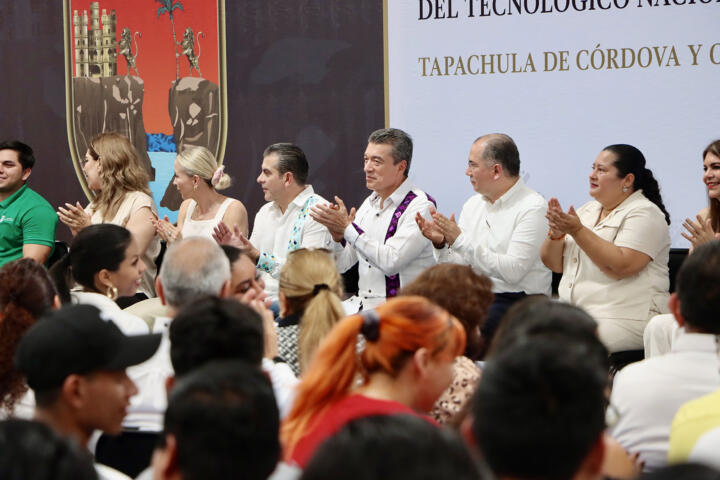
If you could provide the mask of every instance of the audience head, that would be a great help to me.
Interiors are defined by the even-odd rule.
[[[222,362],[205,365],[182,378],[171,392],[165,414],[163,440],[162,445],[153,456],[153,468],[156,479],[181,478],[185,480],[223,480],[231,478],[241,478],[251,480],[265,480],[273,472],[280,457],[280,447],[278,439],[279,415],[270,381],[259,368],[240,362]]]
[[[332,256],[328,251],[316,249],[316,250],[301,249],[290,252],[280,274],[279,283],[280,302],[283,315],[295,314],[301,317],[298,341],[298,351],[301,370],[305,370],[312,355],[321,341],[345,313],[340,299],[343,292],[342,280]]]
[[[385,415],[360,418],[349,423],[320,446],[303,473],[301,480],[323,480],[333,478],[342,478],[346,480],[402,479],[407,480],[418,480],[446,478],[457,480],[477,480],[482,478],[481,473],[461,439],[451,430],[438,428],[422,418],[409,415]]]
[[[304,152],[296,145],[289,143],[276,143],[267,147],[263,153],[261,172],[257,179],[263,190],[265,200],[278,202],[284,205],[297,195],[298,188],[304,187],[307,180],[309,167]]]
[[[171,344],[170,356],[176,376],[181,376],[211,361],[218,360],[241,360],[258,367],[263,357],[263,327],[261,318],[253,309],[232,299],[220,299],[216,297],[205,297],[186,305],[178,314],[170,325],[169,334]]]
[[[35,161],[34,153],[31,147],[19,141],[13,140],[9,140],[0,142],[0,151],[5,150],[10,150],[16,152],[18,160],[23,170],[31,169],[34,167]]]
[[[477,138],[471,147],[470,160],[476,163],[482,162],[486,168],[491,168],[498,164],[502,169],[502,173],[505,177],[516,178],[519,176],[520,166],[520,161],[518,149],[512,138],[505,134],[499,133],[492,133]]]
[[[664,206],[661,195],[659,186],[653,175],[652,171],[646,168],[646,161],[644,156],[640,150],[633,146],[625,144],[616,144],[605,147],[603,151],[596,162],[601,160],[603,153],[610,153],[609,159],[616,170],[616,175],[618,179],[627,179],[628,183],[632,180],[631,186],[622,185],[624,193],[626,188],[631,192],[642,190],[645,197],[656,205],[662,212],[665,216],[667,223],[670,224],[670,217]],[[633,176],[628,178],[629,174]]]
[[[171,244],[164,257],[156,284],[156,289],[159,295],[171,309],[178,309],[205,296],[223,296],[229,287],[231,278],[230,264],[226,255],[217,243],[204,237],[189,237]]]
[[[704,150],[702,155],[704,172],[703,179],[704,183],[708,186],[708,195],[710,203],[710,217],[713,230],[716,232],[720,231],[720,138],[710,143]],[[710,187],[711,183],[714,186]]]
[[[113,299],[119,296],[131,296],[135,294],[146,266],[141,259],[139,246],[128,229],[109,223],[88,226],[80,231],[73,240],[68,254],[59,262],[51,268],[51,274],[55,282],[61,301],[68,304],[71,300],[70,289],[76,281],[84,290],[103,294]]]
[[[97,135],[90,142],[83,164],[83,169],[87,182],[88,188],[97,193],[93,203],[102,214],[103,218],[113,218],[124,198],[126,192],[141,191],[150,195],[148,173],[141,164],[136,150],[127,137],[115,132],[105,132]]]
[[[419,411],[429,411],[437,398],[452,380],[452,361],[465,350],[465,333],[459,321],[442,309],[424,298],[408,296],[391,299],[376,309],[363,311],[361,315],[355,315],[342,319],[319,346],[308,369],[299,385],[293,407],[283,426],[282,435],[287,455],[291,454],[296,443],[306,432],[313,416],[347,395],[360,374],[365,385],[376,377],[390,378],[394,382],[400,382],[410,401],[408,406]],[[361,333],[366,344],[358,359],[356,344]]]
[[[571,480],[579,472],[584,472],[583,478],[600,478],[604,451],[603,434],[605,427],[606,390],[608,381],[607,370],[600,367],[595,351],[602,346],[596,338],[597,347],[589,348],[588,344],[567,338],[548,336],[524,336],[487,361],[473,401],[473,419],[472,432],[481,456],[498,478]]]
[[[15,405],[27,389],[23,375],[13,367],[13,358],[17,345],[21,338],[34,323],[54,306],[56,297],[55,288],[44,267],[32,259],[20,259],[4,265],[0,270],[0,409],[11,413]]]
[[[132,396],[137,393],[137,388],[125,373],[126,368],[144,362],[154,354],[160,343],[160,335],[125,336],[115,324],[95,307],[88,305],[70,305],[48,314],[31,327],[19,343],[15,356],[15,365],[26,377],[28,385],[34,392],[38,410],[43,412],[44,418],[56,425],[61,424],[70,430],[67,434],[76,434],[85,441],[93,430],[98,429],[110,434],[118,434]]]
[[[682,322],[686,329],[702,333],[720,334],[720,321],[717,314],[720,308],[720,240],[715,240],[697,247],[683,262],[676,277],[676,291],[670,298],[670,309],[678,320]]]
[[[368,139],[368,146],[373,145],[386,145],[391,147],[390,154],[393,165],[397,165],[404,161],[405,163],[403,173],[405,178],[408,176],[412,159],[413,149],[413,142],[409,134],[400,129],[392,128],[382,128],[371,133]],[[366,150],[366,162],[372,159]],[[371,188],[369,184],[367,188]]]
[[[183,198],[191,198],[192,192],[198,188],[201,183],[216,190],[222,190],[228,188],[231,184],[231,180],[229,176],[224,173],[224,168],[219,165],[214,155],[205,147],[198,146],[185,148],[182,152],[177,155],[174,168],[175,172],[175,177],[173,182],[180,192]]]
[[[229,289],[230,295],[239,300],[243,299],[249,291],[254,290],[254,299],[262,299],[265,287],[265,283],[260,272],[256,267],[255,262],[253,262],[246,252],[236,247],[228,245],[220,245],[229,261],[231,272],[231,281]]]
[[[12,419],[0,422],[0,477],[4,480],[97,480],[97,475],[91,457],[74,442],[70,440],[59,436],[47,426],[41,423],[27,420]]]
[[[472,359],[477,358],[482,349],[482,339],[480,335],[480,329],[484,321],[494,297],[492,291],[492,282],[488,277],[476,274],[470,266],[446,263],[435,265],[425,270],[411,283],[402,289],[401,295],[416,295],[424,297],[443,308],[458,319],[465,329],[467,341],[465,355]]]
[[[555,337],[570,338],[574,341],[584,343],[590,347],[597,347],[596,357],[602,362],[607,358],[607,352],[598,340],[596,321],[582,309],[570,304],[553,300],[543,296],[532,296],[514,304],[504,316],[490,348],[489,355],[492,356],[504,350],[519,339],[526,337]]]

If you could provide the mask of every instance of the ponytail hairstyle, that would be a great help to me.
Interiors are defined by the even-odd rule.
[[[301,372],[307,368],[314,352],[322,340],[345,314],[341,301],[343,293],[343,282],[332,257],[328,251],[316,249],[299,249],[290,253],[281,271],[279,281],[279,291],[283,293],[287,302],[287,313],[300,315],[300,326],[298,338],[298,355]]]
[[[105,294],[105,292],[98,292],[95,282],[95,275],[102,270],[116,271],[125,258],[126,252],[132,238],[131,233],[122,226],[106,223],[88,226],[80,231],[73,240],[68,253],[50,269],[50,275],[55,283],[61,302],[66,304],[71,302],[70,290],[77,281],[85,290]]]
[[[441,308],[422,297],[407,296],[393,298],[374,310],[370,310],[342,319],[320,345],[309,367],[297,388],[297,394],[292,408],[281,428],[281,437],[286,458],[291,458],[295,445],[312,429],[319,416],[333,404],[345,397],[355,385],[359,374],[363,384],[367,384],[371,374],[382,371],[393,377],[398,375],[408,360],[421,348],[426,348],[434,356],[442,355],[453,358],[463,353],[465,346],[465,333],[461,323]],[[365,342],[364,350],[358,354],[356,350],[359,334],[363,335]]]
[[[102,169],[100,174],[102,186],[92,203],[94,210],[99,211],[104,221],[114,217],[127,193],[137,191],[152,195],[149,186],[149,175],[140,162],[136,149],[127,137],[115,132],[104,132],[93,137],[88,146],[88,152],[93,159],[99,161]]]
[[[219,165],[214,155],[205,147],[198,146],[185,148],[182,152],[177,155],[176,159],[186,174],[192,177],[196,175],[207,183],[208,186],[217,190],[222,190],[228,188],[231,184],[231,178],[224,171],[224,167]]]
[[[711,226],[714,232],[720,232],[720,199],[709,198],[709,217],[711,220]],[[708,145],[703,152],[702,157],[703,163],[708,153],[720,158],[720,139],[717,139]]]
[[[24,334],[40,317],[52,308],[56,292],[55,288],[45,268],[32,259],[25,258],[5,264],[0,271],[0,408],[12,413],[16,403],[27,390],[23,375],[14,368],[13,359],[17,345]]]
[[[608,151],[614,153],[616,157],[614,163],[614,165],[618,171],[618,177],[623,178],[630,173],[634,174],[633,191],[642,189],[644,196],[658,207],[664,215],[668,226],[670,223],[670,216],[663,203],[659,186],[651,171],[645,167],[646,163],[645,157],[640,150],[633,146],[625,144],[616,144],[605,147],[602,151]]]

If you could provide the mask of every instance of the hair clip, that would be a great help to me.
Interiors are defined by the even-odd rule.
[[[214,186],[215,185],[219,182],[222,177],[224,173],[224,165],[222,165],[216,169],[213,175],[211,180],[211,184]]]
[[[361,332],[367,341],[372,342],[377,341],[380,335],[380,318],[377,312],[373,309],[369,310],[363,310],[360,314],[363,319],[361,330]]]

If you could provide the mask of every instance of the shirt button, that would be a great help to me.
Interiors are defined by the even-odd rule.
[[[368,289],[368,293],[372,293],[372,290],[370,289]]]
[[[573,263],[577,263],[578,259],[577,258],[573,258]]]
[[[572,288],[573,286],[573,285],[571,282],[569,285],[569,288]]]

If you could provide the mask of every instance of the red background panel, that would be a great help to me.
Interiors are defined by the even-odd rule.
[[[133,34],[137,31],[141,32],[142,38],[137,38],[138,50],[136,61],[136,66],[145,84],[145,94],[143,106],[143,114],[146,133],[173,134],[168,111],[168,93],[172,83],[175,79],[176,68],[172,40],[172,28],[168,13],[164,13],[158,17],[157,11],[163,5],[157,1],[141,0],[106,0],[99,2],[101,16],[103,8],[107,10],[108,16],[114,8],[117,17],[116,34],[116,41],[119,41],[122,29],[127,26]],[[203,77],[218,85],[218,18],[217,3],[204,0],[174,0],[182,5],[183,10],[177,9],[173,11],[176,40],[181,43],[186,27],[191,26],[196,37],[199,31],[206,35],[195,44],[196,55],[200,52],[199,65]],[[90,17],[90,0],[70,0],[70,28],[72,33],[72,15],[76,9],[81,17],[84,9]],[[185,56],[180,56],[180,77],[189,75],[189,64]],[[118,55],[118,75],[128,74],[127,64],[123,56]],[[135,53],[135,39],[131,50]],[[180,52],[179,45],[176,52]]]

